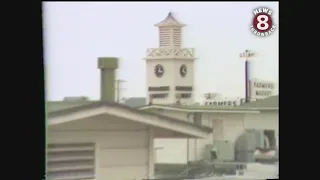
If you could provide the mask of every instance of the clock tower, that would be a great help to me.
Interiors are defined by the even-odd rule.
[[[157,104],[194,104],[194,60],[195,60],[193,48],[182,48],[182,29],[185,25],[176,20],[170,12],[164,20],[154,25],[159,28],[159,48],[151,48],[147,49],[146,63],[147,69],[147,89],[148,95],[147,97],[148,103]]]

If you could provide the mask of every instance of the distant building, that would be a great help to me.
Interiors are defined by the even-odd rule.
[[[210,134],[211,128],[197,127],[190,123],[174,118],[144,111],[129,107],[115,102],[114,82],[115,80],[115,70],[118,66],[117,58],[99,58],[99,67],[101,70],[101,100],[97,101],[91,101],[84,97],[70,97],[66,98],[62,101],[47,102],[47,140],[48,144],[46,149],[47,155],[46,178],[53,180],[64,180],[68,179],[77,180],[90,179],[101,180],[105,180],[109,179],[113,180],[150,179],[154,179],[154,138],[206,138]]]
[[[124,101],[124,105],[125,104],[129,106],[134,108],[144,106],[148,103],[146,103],[147,99],[148,98],[142,97],[131,97],[133,98],[129,98]]]

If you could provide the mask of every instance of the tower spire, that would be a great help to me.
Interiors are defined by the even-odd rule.
[[[181,23],[174,17],[172,12],[170,11],[167,16],[164,20],[154,25],[159,28],[159,46],[162,47],[170,47],[181,48],[182,44],[181,39],[182,39],[181,30],[184,25],[185,27],[185,25]]]
[[[170,11],[167,16],[164,20],[154,25],[157,27],[182,27],[186,25],[182,23],[181,23],[177,20],[176,19],[173,15],[173,13],[174,12]]]

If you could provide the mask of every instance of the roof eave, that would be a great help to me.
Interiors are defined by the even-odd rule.
[[[159,127],[166,128],[173,131],[180,132],[187,134],[194,137],[205,138],[212,132],[212,128],[200,126],[196,126],[193,124],[173,118],[153,113],[143,111],[120,104],[111,102],[100,102],[73,108],[63,110],[50,113],[48,113],[49,123],[47,124],[51,125],[60,124],[60,123],[69,122],[71,117],[76,120],[77,119],[81,119],[79,113],[82,116],[93,116],[95,112],[95,114],[104,114],[117,115],[127,119],[129,118],[123,116],[129,116],[130,113],[135,120],[133,121],[146,121],[147,124],[152,124]],[[177,128],[169,127],[173,125],[172,124],[176,124]],[[192,133],[188,133],[191,129]],[[147,117],[141,119],[140,117]],[[73,118],[77,116],[79,118]],[[154,120],[150,121],[150,118]]]

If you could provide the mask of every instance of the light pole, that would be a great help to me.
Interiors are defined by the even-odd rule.
[[[245,102],[249,102],[250,96],[250,83],[251,77],[249,77],[249,73],[251,73],[250,70],[251,72],[250,66],[250,62],[249,62],[254,55],[254,53],[253,52],[249,50],[246,50],[242,53],[240,53],[240,58],[245,59]]]

